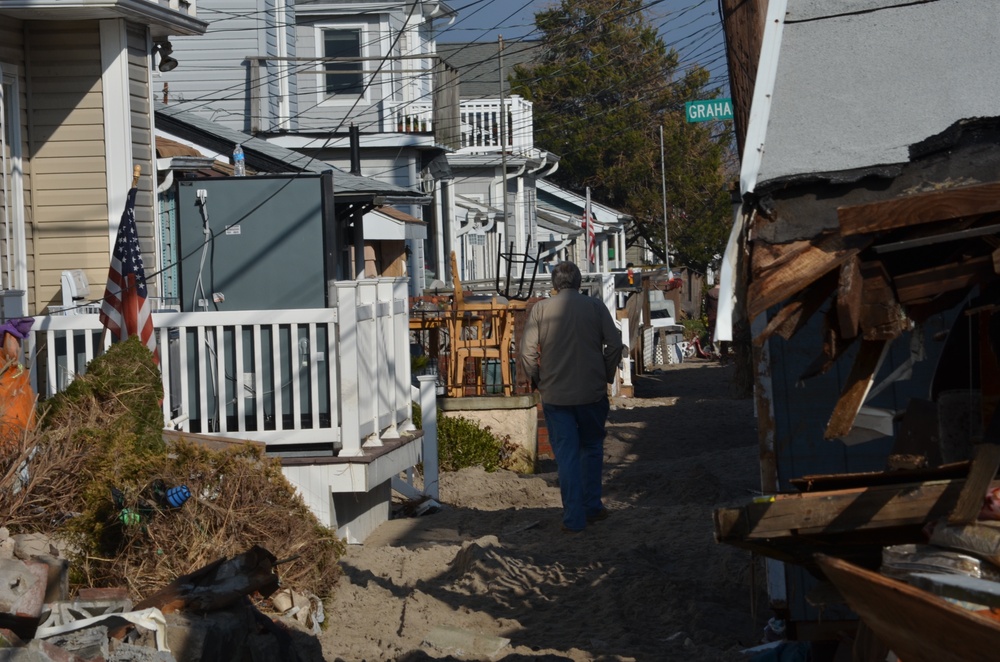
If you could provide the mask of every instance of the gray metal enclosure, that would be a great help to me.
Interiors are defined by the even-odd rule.
[[[327,308],[327,281],[335,277],[336,223],[324,194],[324,178],[317,174],[214,178],[178,182],[176,237],[180,307],[182,312]],[[220,419],[226,419],[229,430],[239,425],[238,400],[244,400],[250,413],[260,397],[264,408],[263,430],[276,428],[276,409],[283,412],[281,425],[292,426],[293,383],[285,377],[278,381],[276,375],[290,375],[292,364],[311,354],[307,329],[284,325],[263,331],[265,344],[280,347],[276,360],[280,365],[264,362],[260,376],[264,392],[250,394],[246,385],[256,377],[251,373],[237,374],[237,357],[231,352],[204,351],[191,336],[186,337],[188,361],[220,362],[225,379],[209,385],[208,394],[202,394],[200,385],[194,384],[185,405],[195,432],[218,431]],[[309,380],[303,375],[298,378],[300,426],[309,429],[314,413],[318,413],[321,426],[330,424],[329,392],[334,386],[322,378],[316,385],[319,411],[313,412]],[[254,366],[253,346],[248,329],[221,328],[221,346],[243,348],[242,366]],[[333,324],[317,329],[317,346],[326,347]],[[174,344],[183,340],[171,338],[170,367],[177,371],[178,352]],[[258,430],[258,423],[248,414],[245,421],[248,430]],[[208,395],[208,411],[202,411],[201,396]],[[172,401],[180,403],[180,393],[172,393]],[[234,333],[242,333],[242,343],[235,342]],[[284,454],[295,454],[289,447],[282,446]],[[284,406],[276,407],[279,398]]]
[[[185,311],[326,308],[326,285],[329,273],[327,240],[335,236],[334,219],[325,219],[321,175],[296,175],[214,178],[179,182],[177,218],[180,310]],[[204,203],[199,203],[199,191],[204,191]]]

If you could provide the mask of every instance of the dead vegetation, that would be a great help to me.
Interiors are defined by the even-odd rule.
[[[223,557],[232,557],[257,544],[269,550],[279,559],[283,587],[329,596],[340,572],[337,561],[344,548],[333,532],[322,527],[282,475],[279,462],[266,457],[260,448],[247,444],[221,452],[184,440],[168,445],[163,442],[160,376],[149,352],[134,339],[117,345],[89,365],[86,375],[78,376],[66,391],[43,404],[39,428],[19,437],[0,440],[0,523],[14,533],[40,532],[64,542],[71,565],[71,583],[77,587],[125,586],[136,601],[183,574]],[[166,498],[166,489],[186,486],[191,496],[176,508]]]

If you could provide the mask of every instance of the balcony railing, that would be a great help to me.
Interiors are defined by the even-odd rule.
[[[459,94],[457,70],[432,54],[390,57],[386,63],[382,58],[316,58],[249,56],[250,74],[247,88],[250,104],[250,133],[307,129],[301,126],[307,116],[328,116],[345,126],[358,121],[366,128],[365,132],[398,133],[432,133],[436,143],[455,149],[459,147]],[[322,88],[324,78],[337,63],[360,64],[365,88],[375,97],[362,103],[343,106],[317,104],[316,96]],[[291,117],[274,115],[294,106],[287,94],[278,99],[269,90],[268,81],[295,75],[297,83],[299,116],[294,122]],[[391,96],[378,97],[381,90],[395,90]]]
[[[499,151],[503,142],[501,138],[505,139],[508,151],[521,154],[530,151],[533,147],[533,129],[532,102],[515,95],[503,100],[503,105],[506,109],[507,124],[501,133],[501,99],[483,99],[462,101],[460,107],[461,129],[461,151],[467,153],[485,153]]]
[[[336,282],[331,293],[334,300],[330,308],[318,309],[179,313],[153,313],[163,385],[163,415],[166,428],[212,436],[263,441],[270,452],[282,455],[318,455],[361,456],[364,450],[398,438],[411,422],[411,373],[408,336],[408,307],[406,279],[382,279]],[[64,389],[105,347],[101,347],[102,327],[96,314],[36,317],[31,346],[41,362],[32,371],[36,391],[44,399]]]

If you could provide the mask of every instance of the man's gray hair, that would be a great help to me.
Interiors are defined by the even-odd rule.
[[[553,269],[552,274],[552,284],[554,290],[559,291],[566,289],[572,289],[577,290],[581,287],[582,281],[582,276],[580,271],[575,263],[568,261],[558,263]]]

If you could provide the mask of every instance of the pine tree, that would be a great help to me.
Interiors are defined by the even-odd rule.
[[[512,77],[512,91],[533,102],[535,143],[561,157],[559,169],[549,178],[561,186],[581,194],[590,186],[592,199],[631,215],[634,220],[627,233],[630,246],[643,236],[662,260],[664,239],[660,143],[660,126],[664,134],[671,261],[702,270],[723,250],[732,218],[723,163],[730,130],[719,122],[688,124],[684,118],[684,101],[717,97],[718,91],[706,91],[710,73],[700,66],[679,72],[679,54],[664,43],[646,17],[642,0],[562,0],[561,4],[536,14],[536,26],[542,34],[541,56],[530,65],[515,67]]]

